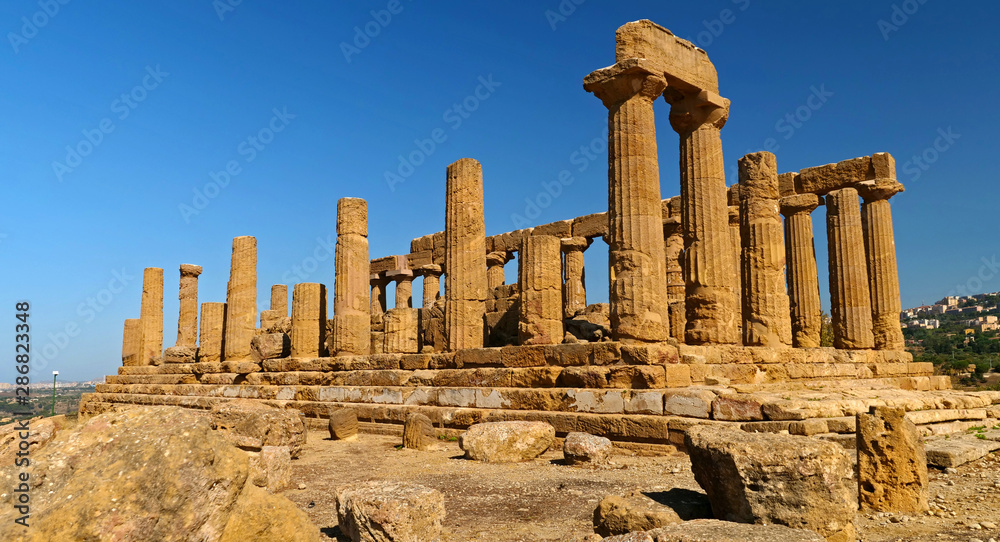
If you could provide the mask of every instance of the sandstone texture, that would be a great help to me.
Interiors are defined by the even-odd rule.
[[[444,497],[439,491],[418,485],[399,482],[361,482],[337,488],[337,514],[341,531],[353,542],[431,542],[441,535],[441,525],[445,516]]]
[[[493,463],[508,463],[530,461],[545,452],[555,440],[555,429],[547,423],[541,422],[512,421],[510,422],[489,422],[472,425],[460,438],[460,445],[468,459]]]
[[[257,309],[256,297],[257,291],[257,239],[251,236],[241,236],[233,239],[230,277],[227,287],[224,338],[224,360],[240,360],[249,358],[250,350],[250,342],[256,331]]]
[[[328,426],[330,434],[330,438],[334,440],[343,440],[356,438],[358,433],[358,421],[356,412],[352,409],[348,408],[342,408],[340,409],[332,410],[329,415],[329,421]]]
[[[225,438],[238,447],[257,452],[265,446],[289,446],[291,457],[297,457],[306,440],[306,428],[300,412],[296,410],[272,407],[259,402],[247,400],[235,400],[219,404],[211,410],[211,426],[222,433]]]
[[[411,413],[406,419],[404,426],[403,437],[403,444],[404,448],[419,450],[425,450],[434,446],[436,442],[435,430],[432,421],[425,415],[418,413]]]
[[[603,542],[823,542],[824,538],[815,532],[802,529],[796,529],[778,525],[752,525],[707,519],[691,521],[647,531],[605,538]]]
[[[710,503],[704,494],[682,489],[674,489],[664,492],[648,492],[636,491],[624,496],[611,495],[602,499],[594,513],[594,531],[603,536],[621,535],[637,531],[645,531],[694,519],[712,518]]]
[[[483,177],[481,163],[469,158],[463,158],[447,167],[445,238],[445,334],[448,342],[447,349],[453,351],[468,348],[482,347],[484,343],[484,328],[483,319],[487,294]]]
[[[869,510],[915,514],[926,511],[928,507],[927,488],[928,484],[927,461],[923,443],[915,425],[905,417],[905,409],[897,407],[872,407],[869,413],[858,413],[857,418],[857,447],[860,510]]]
[[[580,432],[572,432],[567,434],[563,446],[564,461],[569,465],[587,465],[598,466],[607,464],[614,449],[612,442],[607,438]]]
[[[256,335],[251,341],[251,347],[250,354],[252,359],[259,364],[263,360],[287,357],[290,353],[291,349],[291,343],[289,337],[284,333],[272,333],[270,334]]]

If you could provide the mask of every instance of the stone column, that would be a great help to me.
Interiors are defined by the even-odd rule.
[[[740,230],[742,246],[741,260],[742,282],[744,289],[742,297],[743,341],[745,345],[776,347],[791,345],[790,311],[785,276],[785,246],[779,209],[779,196],[776,159],[771,152],[759,152],[746,155],[739,160]]]
[[[257,309],[256,304],[256,280],[257,246],[256,238],[249,236],[234,237],[231,264],[231,271],[227,289],[226,305],[227,303],[224,348],[224,361],[249,359],[251,341],[256,332]]]
[[[412,282],[414,278],[413,272],[409,270],[403,270],[397,273],[393,273],[389,274],[389,278],[395,281],[396,285],[395,294],[395,308],[412,308]]]
[[[820,197],[814,194],[798,194],[780,199],[781,211],[785,218],[786,257],[787,267],[787,289],[789,293],[793,346],[799,348],[819,348],[822,323],[820,297],[811,213],[820,204]]]
[[[487,294],[483,180],[481,164],[473,159],[463,158],[448,166],[446,190],[445,257],[445,331],[449,351],[455,351],[467,348],[481,348],[485,342],[484,321]]]
[[[742,307],[744,288],[741,267],[742,239],[740,225],[740,213],[737,199],[737,205],[728,207],[730,241],[733,247],[732,252],[735,258],[737,270],[734,290],[737,302],[740,308],[740,316],[737,320],[737,326],[738,336],[742,338],[744,335],[742,312]],[[738,188],[738,184],[733,186]]]
[[[834,347],[841,349],[870,349],[874,346],[871,304],[862,223],[857,189],[844,188],[830,192],[826,197],[831,314],[834,336]]]
[[[397,307],[386,311],[385,318],[384,353],[416,353],[420,352],[419,337],[419,309]]]
[[[225,335],[226,309],[226,303],[216,302],[206,302],[201,304],[200,334],[198,356],[200,362],[221,362],[224,351],[223,345]]]
[[[417,269],[423,275],[422,307],[428,309],[433,306],[440,296],[440,286],[439,282],[442,271],[440,265],[432,264],[428,264]]]
[[[563,317],[567,319],[572,318],[580,311],[584,310],[587,306],[585,279],[585,272],[584,251],[591,245],[591,240],[584,237],[561,238],[561,246],[564,256],[563,270],[564,274],[563,293]]]
[[[282,317],[288,317],[288,298],[287,285],[278,284],[276,285],[272,285],[271,289],[270,304],[269,309],[278,313]]]
[[[487,255],[486,261],[487,269],[487,291],[491,292],[496,288],[505,284],[505,278],[504,265],[508,262],[507,254],[503,252],[492,252]]]
[[[560,344],[563,338],[563,323],[561,245],[559,238],[551,235],[529,235],[524,236],[519,253],[519,269],[520,301],[518,333],[519,343],[523,345],[536,344]]]
[[[664,224],[667,294],[670,323],[670,336],[683,343],[685,335],[684,331],[686,319],[685,310],[685,286],[683,268],[683,259],[684,245],[680,216],[670,216]]]
[[[143,285],[140,314],[142,333],[139,365],[145,365],[158,364],[163,352],[163,268],[145,268],[143,276]]]
[[[202,272],[202,266],[187,264],[181,264],[180,269],[179,299],[180,305],[176,346],[189,347],[195,347],[197,343],[198,333],[198,277]]]
[[[692,96],[670,88],[664,96],[671,105],[670,120],[672,127],[680,136],[680,167],[682,210],[682,224],[685,238],[686,326],[685,342],[689,344],[733,344],[739,341],[740,308],[734,288],[739,278],[728,225],[728,202],[720,131],[728,117],[730,101],[706,90]]]
[[[881,179],[857,184],[857,188],[864,201],[861,213],[867,259],[869,284],[872,306],[872,314],[875,349],[904,351],[904,343],[899,317],[901,305],[891,208],[888,200],[897,193],[903,191],[903,186],[894,179]]]
[[[381,275],[374,274],[369,275],[370,285],[370,318],[372,329],[382,329],[384,314],[387,308],[387,288],[390,280]]]
[[[317,357],[322,355],[325,343],[327,295],[325,286],[317,283],[300,283],[293,286],[291,342],[291,357]]]
[[[370,266],[369,259],[367,202],[359,198],[340,198],[337,208],[337,241],[335,253],[334,307],[331,356],[354,355],[367,355],[370,351],[372,308],[369,287]]]
[[[140,365],[140,354],[142,338],[141,319],[126,319],[124,325],[122,353],[122,362],[123,366],[133,366]]]
[[[592,73],[584,79],[584,88],[598,97],[609,110],[609,191],[608,222],[609,263],[612,268],[610,288],[610,321],[613,339],[626,342],[654,342],[667,340],[669,333],[669,311],[666,294],[666,276],[659,177],[653,101],[660,96],[666,86],[663,76],[648,68],[643,59],[632,59]]]

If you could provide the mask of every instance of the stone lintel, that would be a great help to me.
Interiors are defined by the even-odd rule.
[[[709,59],[707,53],[690,42],[677,37],[667,29],[649,20],[641,20],[627,23],[616,31],[616,60],[620,61],[631,58],[644,58],[651,69],[663,74],[671,86],[683,87],[688,90],[706,90],[718,92],[718,78],[716,69]]]
[[[822,204],[822,200],[817,194],[797,194],[799,195],[784,196],[779,200],[781,213],[786,216],[799,212],[804,211],[812,212],[817,207]]]

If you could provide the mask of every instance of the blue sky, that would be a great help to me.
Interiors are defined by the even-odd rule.
[[[977,1],[959,9],[941,0],[804,2],[747,0],[663,1],[415,2],[411,0],[266,2],[253,0],[108,2],[25,0],[0,3],[0,66],[7,82],[0,98],[5,124],[0,162],[7,211],[0,216],[0,292],[10,326],[0,345],[13,351],[14,302],[28,299],[36,379],[46,380],[56,368],[67,379],[88,379],[114,373],[120,362],[122,321],[138,315],[143,267],[165,268],[165,347],[175,343],[179,263],[201,264],[200,301],[224,301],[232,237],[254,234],[259,245],[258,286],[263,309],[272,283],[322,282],[332,287],[336,200],[349,195],[369,201],[371,256],[406,253],[411,238],[443,229],[445,166],[461,157],[476,157],[484,166],[487,234],[519,228],[519,216],[534,225],[606,210],[606,110],[580,83],[590,71],[614,63],[614,30],[625,22],[648,17],[704,48],[718,69],[721,94],[733,101],[723,136],[728,184],[735,182],[735,161],[773,137],[780,171],[791,171],[882,151],[893,153],[906,192],[892,199],[904,307],[933,301],[953,291],[1000,291],[994,216],[1000,190],[995,167],[999,49],[994,27],[1000,5]],[[678,194],[677,138],[667,122],[668,104],[657,102],[662,197]],[[587,252],[590,302],[607,299],[606,248],[599,242]],[[820,267],[826,267],[822,209],[814,215]],[[573,180],[555,199],[542,196],[564,169]],[[0,381],[13,381],[12,369],[0,373]]]

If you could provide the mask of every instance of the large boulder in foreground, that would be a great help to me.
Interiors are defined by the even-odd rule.
[[[770,525],[774,524],[816,531],[830,542],[856,541],[854,522],[857,508],[853,465],[846,451],[837,444],[807,437],[767,433],[750,433],[722,426],[705,425],[691,428],[685,438],[696,480],[707,492],[715,518],[729,521]]]
[[[705,495],[691,490],[675,488],[665,492],[646,492],[636,491],[624,496],[613,495],[605,497],[595,510],[593,522],[595,532],[603,536],[609,536],[649,530],[694,519],[712,519],[710,503]]]
[[[704,519],[691,521],[643,532],[638,532],[605,538],[603,542],[823,542],[824,538],[812,531],[792,528],[776,525],[752,525]]]
[[[272,495],[248,482],[248,456],[212,430],[206,417],[176,407],[146,407],[102,414],[58,435],[52,442],[36,450],[30,458],[33,465],[30,526],[27,530],[13,522],[17,516],[10,492],[0,497],[0,541],[95,540],[185,542],[189,541],[210,542],[232,540],[233,533],[263,533],[264,538],[245,537],[240,540],[267,539],[307,542],[319,541],[319,532],[305,514],[284,497]],[[20,469],[11,465],[0,470],[0,484],[13,488]]]
[[[550,424],[543,422],[509,421],[507,422],[489,422],[472,425],[460,438],[460,446],[465,452],[465,458],[492,463],[507,463],[529,461],[544,453],[555,440],[555,430]]]
[[[398,482],[372,482],[354,483],[338,488],[336,493],[338,521],[341,531],[354,542],[418,542],[435,540],[440,536],[445,512],[443,495],[437,490],[418,485]]]
[[[289,446],[292,458],[296,458],[305,444],[307,432],[302,413],[298,410],[277,408],[257,401],[243,399],[228,401],[215,405],[211,412],[212,428],[222,432],[231,443],[248,451],[260,451],[266,446]]]
[[[928,474],[925,448],[915,424],[907,418],[905,410],[900,407],[872,406],[869,413],[858,413],[856,419],[856,443],[858,463],[859,503],[862,510],[916,514],[928,510]]]

